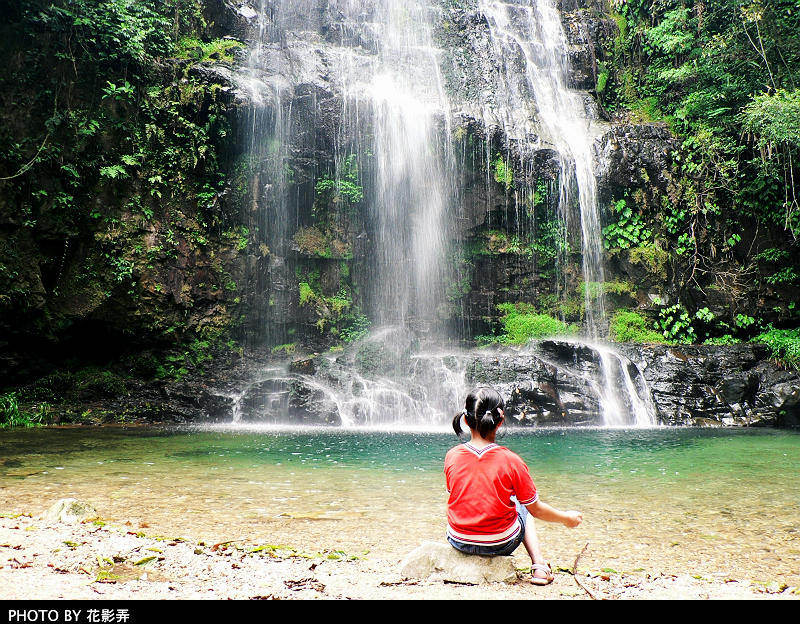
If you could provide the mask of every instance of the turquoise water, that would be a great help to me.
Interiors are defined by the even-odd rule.
[[[12,430],[0,432],[0,511],[40,513],[55,499],[72,496],[92,501],[103,517],[156,534],[214,540],[237,539],[296,545],[310,551],[334,548],[377,556],[400,556],[424,539],[442,539],[446,499],[442,471],[443,454],[458,441],[452,433],[437,431],[410,433],[372,431],[237,429],[172,429],[104,427],[96,428]],[[526,459],[543,500],[560,507],[583,510],[585,523],[575,530],[537,522],[546,549],[555,560],[567,564],[587,541],[592,545],[586,558],[600,567],[628,570],[656,567],[671,573],[747,575],[765,580],[783,578],[800,582],[800,434],[786,431],[707,429],[597,430],[512,430],[498,440]]]

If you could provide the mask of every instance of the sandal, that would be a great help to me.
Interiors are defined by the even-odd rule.
[[[546,574],[546,578],[532,576],[532,581],[533,585],[543,586],[552,583],[554,579],[550,566],[547,564],[537,564],[533,563],[531,567],[531,571],[532,575],[537,571],[543,572]]]

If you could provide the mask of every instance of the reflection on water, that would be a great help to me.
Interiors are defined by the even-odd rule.
[[[110,428],[0,431],[0,511],[42,511],[55,499],[70,496],[91,500],[106,519],[149,525],[148,533],[213,540],[242,539],[271,543],[288,543],[310,551],[336,547],[356,554],[369,550],[373,556],[398,557],[424,539],[442,539],[446,497],[441,466],[445,452],[458,441],[452,433],[432,430],[420,432],[246,429]],[[545,502],[584,511],[585,525],[574,531],[542,523],[538,525],[550,558],[567,566],[587,540],[591,545],[586,564],[628,571],[640,568],[676,573],[687,572],[800,583],[800,434],[769,430],[511,430],[499,441],[525,458]]]

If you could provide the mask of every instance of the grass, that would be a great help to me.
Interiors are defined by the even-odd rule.
[[[49,405],[43,403],[38,412],[30,412],[20,408],[16,394],[12,392],[0,395],[0,429],[18,427],[32,427],[41,426],[46,419],[47,413],[49,409]]]

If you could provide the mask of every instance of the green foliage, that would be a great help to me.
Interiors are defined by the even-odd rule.
[[[679,57],[690,52],[694,47],[696,29],[692,28],[694,20],[690,19],[690,9],[684,6],[666,12],[660,22],[653,27],[645,30],[644,47],[647,52],[659,52],[666,55]]]
[[[48,408],[47,404],[43,404],[40,408],[38,412],[31,412],[21,409],[19,405],[16,393],[12,392],[0,395],[0,429],[18,427],[29,427],[40,426],[46,418]]]
[[[315,226],[300,228],[295,234],[292,239],[301,253],[324,258],[339,258],[348,259],[352,258],[352,245],[344,240],[345,236],[337,227],[326,228],[324,232]]]
[[[785,250],[774,248],[768,248],[754,256],[753,260],[760,262],[777,263],[789,259],[789,253]]]
[[[781,362],[786,366],[795,369],[800,369],[800,329],[771,329],[760,334],[754,338],[754,342],[766,344],[769,348],[773,357]]]
[[[698,279],[698,265],[710,260],[726,261],[735,255],[740,263],[747,250],[739,248],[741,232],[756,229],[775,238],[782,227],[796,237],[800,229],[800,194],[795,186],[800,178],[800,17],[796,0],[726,0],[688,4],[680,0],[617,0],[610,5],[619,30],[616,39],[607,41],[598,63],[598,94],[605,109],[633,121],[665,121],[682,143],[673,153],[672,185],[664,196],[665,203],[657,213],[662,227],[647,223],[657,238],[667,238],[671,255],[677,256],[672,268],[686,272],[676,280]],[[790,263],[778,259],[773,282],[792,277],[790,272],[781,273]],[[609,229],[607,245],[624,244],[625,239]],[[707,266],[702,267],[707,276],[714,270]]]
[[[194,36],[188,36],[181,39],[178,45],[178,57],[190,59],[203,63],[212,62],[219,62],[230,63],[234,61],[233,53],[236,49],[244,47],[243,43],[234,39],[225,38],[213,40],[209,42],[205,42]]]
[[[666,267],[669,257],[668,253],[655,245],[648,244],[629,249],[629,259],[634,264],[642,264],[646,266],[652,274],[657,275],[663,279],[666,279]]]
[[[364,314],[358,313],[350,316],[347,320],[347,323],[340,332],[339,336],[342,341],[346,343],[354,342],[367,336],[372,323]]]
[[[364,190],[360,182],[357,154],[349,154],[338,168],[334,179],[327,175],[322,176],[315,184],[315,191],[316,195],[314,207],[315,213],[323,213],[327,210],[341,206],[349,210],[355,208],[364,198]]]
[[[299,282],[299,302],[301,306],[307,305],[310,302],[316,300],[316,295],[310,285],[306,282]]]
[[[13,11],[0,39],[0,47],[6,54],[8,71],[0,73],[0,89],[9,94],[11,106],[2,114],[25,122],[0,125],[0,176],[20,170],[20,163],[33,162],[27,173],[3,182],[0,220],[7,223],[11,206],[12,220],[28,230],[27,260],[59,283],[46,285],[46,304],[38,303],[35,318],[43,332],[54,332],[68,325],[61,310],[65,297],[79,300],[96,291],[107,297],[126,296],[125,306],[139,305],[138,276],[160,259],[162,244],[150,248],[145,267],[141,227],[126,215],[139,215],[155,223],[155,236],[166,239],[162,254],[172,259],[185,236],[202,245],[218,232],[225,214],[219,207],[220,193],[226,182],[217,157],[229,130],[219,87],[192,70],[195,60],[176,62],[183,36],[199,37],[205,26],[198,0],[166,0],[154,4],[130,0],[56,0],[52,2],[33,0]],[[5,253],[0,268],[0,306],[24,311],[31,301],[32,284]],[[35,254],[29,241],[52,240]],[[198,224],[186,225],[188,212],[196,213]],[[238,44],[226,40],[225,50]]]
[[[720,346],[736,344],[740,343],[742,341],[739,339],[734,337],[730,334],[725,334],[721,336],[708,338],[702,342],[703,344]]]
[[[793,266],[788,266],[783,268],[779,271],[765,278],[765,280],[768,284],[773,285],[786,284],[795,282],[799,277],[797,272]]]
[[[696,335],[691,316],[681,304],[673,304],[675,305],[662,307],[659,311],[656,327],[661,330],[663,337],[667,340],[673,342],[690,344],[695,341]]]
[[[608,80],[609,74],[607,71],[602,71],[598,76],[595,88],[596,94],[602,94],[605,89]]]
[[[774,148],[782,144],[795,148],[800,148],[800,88],[789,91],[785,89],[779,89],[772,93],[768,92],[753,96],[751,102],[744,107],[741,114],[743,128],[756,136],[757,145],[762,149]]]
[[[553,241],[547,233],[532,241],[514,234],[510,234],[503,230],[481,230],[470,243],[467,248],[467,255],[464,261],[469,262],[470,256],[478,256],[502,254],[517,254],[532,257],[536,254],[545,263],[555,258],[557,251],[554,246],[559,241]],[[542,224],[543,228],[548,224]]]
[[[627,204],[626,199],[621,199],[613,205],[613,212],[618,216],[617,223],[612,223],[602,229],[604,248],[609,249],[613,247],[625,249],[632,247],[642,246],[648,243],[652,236],[651,231],[645,227],[640,215],[634,212]]]
[[[736,328],[743,330],[747,329],[754,325],[757,322],[754,318],[747,315],[737,314],[734,319],[734,324]]]
[[[163,361],[157,365],[155,377],[161,379],[181,380],[192,370],[204,370],[213,359],[213,352],[216,345],[222,339],[220,334],[214,338],[210,339],[195,338],[185,348],[173,350],[165,355]]]
[[[519,303],[503,303],[496,307],[502,314],[500,321],[503,327],[503,333],[498,337],[497,341],[504,344],[522,344],[534,339],[563,335],[574,335],[579,331],[576,326],[567,324],[546,314],[537,314],[534,307],[529,304]]]
[[[361,313],[358,307],[354,305],[351,290],[343,281],[337,293],[330,296],[325,296],[320,285],[320,274],[318,269],[304,270],[297,268],[298,275],[302,281],[298,284],[300,306],[308,308],[316,318],[315,325],[321,334],[326,332],[333,338],[339,338],[345,341],[354,340],[365,334],[370,322]]]
[[[281,354],[288,356],[293,355],[296,351],[297,343],[285,343],[287,344],[278,345],[271,348],[271,353],[276,355]]]

